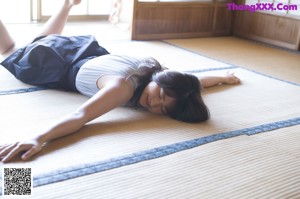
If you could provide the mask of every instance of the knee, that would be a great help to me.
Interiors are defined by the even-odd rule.
[[[4,58],[9,56],[10,55],[16,50],[16,46],[15,43],[12,43],[11,45],[6,48],[1,49],[0,47],[0,53]]]

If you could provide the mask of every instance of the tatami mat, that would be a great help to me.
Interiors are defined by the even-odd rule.
[[[1,64],[0,66],[0,72],[1,76],[0,81],[0,90],[3,94],[3,91],[9,91],[18,88],[25,88],[34,87],[32,86],[28,85],[21,82],[15,79],[15,77],[10,74]]]
[[[300,105],[300,87],[256,74],[242,69],[232,69],[242,80],[242,84],[237,86],[221,86],[206,91],[204,98],[210,110],[211,118],[208,122],[200,124],[187,124],[175,121],[168,118],[153,115],[149,113],[123,108],[119,108],[95,120],[77,134],[54,142],[39,156],[33,162],[7,164],[11,166],[26,166],[35,168],[36,176],[49,172],[73,167],[124,155],[161,146],[214,134],[247,128],[294,118],[299,116],[299,112],[294,108]],[[50,125],[59,118],[75,109],[88,98],[77,94],[48,90],[12,95],[5,95],[1,97],[1,111],[6,117],[2,119],[2,128],[9,130],[2,134],[2,143],[18,138],[25,138],[40,131],[45,127]],[[227,71],[213,71],[197,74],[202,75],[223,74]],[[76,153],[76,156],[65,159],[70,153]],[[143,49],[147,49],[147,43],[143,43]],[[51,164],[51,162],[60,162],[60,164]],[[41,168],[37,165],[48,165]],[[153,48],[151,41],[149,49]],[[210,68],[205,66],[198,69]],[[132,44],[126,46],[127,50]],[[91,152],[91,147],[95,149]],[[18,121],[18,125],[14,124]]]
[[[157,41],[149,42],[129,42],[125,40],[119,42],[113,41],[99,41],[100,45],[104,47],[111,53],[124,54],[134,56],[151,56],[159,60],[160,63],[165,67],[171,68],[175,70],[186,71],[195,71],[209,69],[216,70],[222,68],[229,68],[227,69],[235,68],[228,64],[211,59],[201,56],[195,56],[194,53],[189,52],[183,49],[180,49],[162,42]],[[19,88],[27,88],[32,86],[27,85],[15,80],[15,78],[5,69],[1,66],[0,71],[1,76],[0,81],[0,91],[12,90]]]
[[[179,39],[169,40],[165,41],[168,43],[195,53],[203,55],[235,65],[257,71],[278,78],[288,80],[293,82],[300,83],[300,51],[292,51],[255,42],[234,37],[214,37],[212,38]]]
[[[299,154],[300,148],[298,142],[300,139],[297,126],[287,128],[253,136],[242,136],[230,139],[215,142],[185,151],[173,154],[169,156],[115,169],[104,172],[78,178],[72,181],[66,181],[36,188],[34,193],[37,198],[58,198],[62,196],[65,198],[106,198],[170,198],[175,199],[190,198],[213,199],[211,198],[234,199],[251,199],[255,198],[264,199],[281,199],[285,198],[294,199],[300,198],[300,165]],[[55,193],[48,192],[55,189]]]
[[[212,69],[227,68],[231,68],[232,66],[223,62],[221,62],[202,56],[195,56],[195,54],[160,41],[149,41],[147,42],[133,41],[129,43],[125,41],[126,42],[107,42],[103,41],[105,42],[100,42],[100,45],[103,45],[108,51],[112,53],[133,55],[138,56],[151,56],[155,58],[164,66],[171,69],[182,71],[191,71],[204,69],[208,69],[208,68]]]
[[[42,153],[29,162],[18,162],[6,164],[7,167],[31,167],[35,177],[53,173],[69,171],[80,168],[88,164],[99,163],[120,157],[153,149],[159,147],[222,133],[236,133],[239,137],[218,141],[189,150],[185,150],[160,158],[87,176],[78,171],[80,178],[35,188],[36,197],[42,197],[53,191],[54,186],[57,191],[46,198],[61,196],[65,197],[108,198],[125,198],[187,198],[182,195],[194,198],[198,194],[207,198],[224,195],[225,198],[247,198],[248,195],[260,198],[267,196],[277,197],[275,188],[281,187],[287,195],[293,197],[298,193],[296,189],[299,164],[296,151],[299,151],[295,141],[292,147],[287,147],[281,152],[276,135],[270,139],[260,136],[265,134],[250,136],[241,135],[251,127],[254,133],[278,129],[271,133],[288,134],[286,139],[280,140],[284,145],[294,139],[300,139],[295,135],[299,121],[286,125],[291,127],[279,129],[286,126],[276,122],[300,118],[300,113],[296,107],[300,107],[300,87],[296,84],[292,84],[265,76],[221,62],[216,61],[161,42],[106,42],[104,46],[113,53],[124,52],[139,55],[152,55],[169,68],[174,69],[193,72],[197,75],[216,75],[225,74],[229,69],[242,79],[242,84],[235,86],[220,86],[204,91],[204,99],[210,109],[211,119],[207,122],[199,124],[187,124],[141,111],[127,108],[118,108],[91,122],[78,133],[55,141],[46,146]],[[0,87],[3,94],[0,98],[1,122],[1,139],[0,144],[16,139],[28,137],[37,133],[77,107],[88,98],[78,94],[47,90],[12,94],[8,91],[27,88],[27,86],[16,80],[0,69]],[[94,188],[94,183],[98,188],[85,197],[86,191]],[[273,175],[275,181],[270,180]],[[254,188],[258,192],[251,192]],[[266,184],[266,189],[261,189]],[[267,146],[264,141],[268,142]]]

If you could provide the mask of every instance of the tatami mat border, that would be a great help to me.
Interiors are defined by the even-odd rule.
[[[227,70],[239,68],[240,67],[234,66],[229,66],[227,67],[213,68],[201,69],[193,70],[181,71],[183,72],[190,73],[194,73],[207,72],[214,71],[223,70]]]
[[[197,73],[214,71],[223,70],[228,70],[232,69],[241,68],[263,76],[287,83],[298,86],[300,86],[300,84],[293,82],[292,82],[278,78],[261,73],[256,71],[247,69],[237,66],[228,66],[230,67],[213,68],[203,69],[187,71],[183,71],[183,72],[192,73]],[[46,87],[31,87],[29,88],[25,88],[8,90],[0,91],[0,96],[2,95],[6,95],[19,94],[33,92],[45,90],[46,90],[50,89]]]
[[[179,45],[177,45],[173,43],[169,42],[165,40],[161,40],[161,42],[162,42],[169,45],[185,51],[192,53],[196,55],[199,55],[204,57],[207,58],[223,63],[231,65],[237,67],[241,68],[241,67],[234,65],[230,63],[225,62],[225,61],[214,58],[200,53],[190,49],[185,48]]]
[[[238,67],[248,71],[252,72],[256,74],[261,75],[265,77],[266,77],[277,80],[283,82],[293,85],[298,86],[300,86],[300,84],[298,83],[289,81],[279,78],[268,75],[254,70],[248,69],[242,67]]]
[[[298,83],[293,82],[285,80],[275,77],[269,75],[253,70],[242,67],[228,62],[208,56],[192,50],[184,48],[178,45],[163,40],[162,42],[163,42],[170,45],[194,54],[202,56],[225,64],[231,65],[232,66],[228,67],[229,69],[240,68],[263,76],[274,79],[287,83],[294,85],[300,86],[300,84]],[[299,53],[300,55],[300,52]]]
[[[286,48],[279,46],[277,46],[270,44],[260,41],[255,40],[248,38],[246,38],[236,37],[250,42],[252,42],[259,45],[269,47],[275,49],[277,49],[285,51],[292,53],[299,54],[300,56],[300,51]]]
[[[29,88],[16,89],[8,90],[0,91],[0,95],[5,95],[18,94],[32,92],[44,90],[46,90],[50,88],[42,87],[31,87]]]
[[[46,90],[50,89],[46,87],[42,87],[36,86],[38,87],[34,87],[26,88],[16,89],[0,91],[0,96],[3,95],[19,94],[32,92]],[[233,66],[229,66],[229,67],[211,68],[195,70],[184,71],[182,72],[193,73],[207,72],[211,71],[226,70],[235,69],[239,67]]]
[[[104,171],[149,160],[165,156],[185,150],[193,148],[209,143],[242,135],[246,135],[250,136],[256,134],[270,131],[291,126],[300,125],[300,117],[290,119],[243,129],[225,132],[209,136],[186,141],[173,144],[131,154],[107,160],[107,161],[96,162],[91,164],[83,165],[64,170],[60,170],[55,172],[44,175],[38,176],[33,179],[33,186],[36,187],[48,184],[66,180],[82,176]],[[232,66],[221,68],[204,69],[189,71],[184,72],[205,72],[217,70],[225,70],[239,68],[253,72],[257,74],[291,84],[298,86],[300,86],[300,84],[284,80],[277,78],[261,73],[243,68],[239,66],[235,66],[229,63],[228,64]],[[29,88],[26,88],[2,91],[0,91],[0,95],[7,95],[25,93],[38,91],[42,90],[46,90],[49,88],[41,87],[33,87]],[[225,63],[226,62],[209,57],[200,53],[189,50],[165,41],[161,41],[168,44],[204,57],[205,57],[221,62]],[[1,190],[0,191],[0,195],[2,195]]]
[[[208,56],[192,50],[188,49],[182,47],[167,41],[163,40],[161,40],[161,42],[180,49],[191,53],[205,57],[216,61],[224,63],[230,65],[229,67],[213,68],[202,69],[196,70],[184,71],[182,72],[192,73],[196,73],[214,71],[223,70],[227,70],[239,68],[250,71],[257,74],[270,78],[274,79],[287,83],[298,86],[300,86],[300,84],[293,82],[274,77],[263,73],[257,72],[259,71],[252,70],[230,63]],[[42,87],[37,87],[39,86],[36,87],[24,88],[20,89],[16,89],[0,91],[0,96],[3,95],[20,94],[24,93],[46,90],[50,88]],[[274,46],[270,46],[268,47],[275,48]],[[261,43],[262,45],[264,44],[262,43]]]
[[[82,176],[117,168],[149,160],[158,158],[182,151],[200,146],[209,143],[238,136],[242,135],[246,135],[250,136],[256,134],[278,129],[292,126],[300,124],[300,117],[295,118],[272,123],[256,126],[254,127],[237,130],[221,133],[213,135],[173,144],[155,148],[115,158],[104,161],[84,165],[74,168],[63,170],[58,171],[44,175],[38,176],[33,179],[33,186],[36,187],[48,184],[66,180]]]
[[[19,94],[33,92],[47,90],[50,88],[42,87],[31,87],[29,88],[24,88],[18,89],[6,90],[0,91],[0,96],[2,95],[6,95]],[[182,72],[193,73],[197,73],[213,71],[224,70],[229,70],[231,69],[242,68],[238,66],[228,66],[230,67],[214,68],[203,69],[188,71],[184,71]],[[243,68],[241,69],[247,70],[260,75],[280,81],[294,85],[299,86],[300,86],[300,84],[293,82],[292,82],[278,78],[261,73],[256,71]]]

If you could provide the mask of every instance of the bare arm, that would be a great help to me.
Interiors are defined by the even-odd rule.
[[[240,79],[237,77],[232,73],[228,73],[224,76],[210,76],[200,77],[199,80],[202,87],[203,88],[207,88],[215,86],[222,84],[236,84],[240,83]]]
[[[102,88],[99,92],[80,107],[72,114],[68,116],[57,125],[52,128],[47,132],[39,136],[39,139],[44,142],[47,142],[52,140],[69,134],[78,131],[83,125],[92,120],[104,114],[117,107],[125,104],[132,97],[133,91],[131,87],[126,83],[121,80],[112,82]]]
[[[21,152],[25,152],[22,156],[22,160],[27,160],[42,149],[42,145],[50,141],[76,132],[84,126],[88,122],[94,119],[115,108],[124,104],[129,101],[133,94],[133,89],[131,85],[125,80],[118,77],[115,81],[111,81],[104,86],[99,92],[80,107],[73,113],[67,116],[46,131],[42,133],[35,138],[22,142],[18,142],[13,144],[1,146],[0,149],[0,157],[3,157],[2,161],[7,162],[17,155]]]

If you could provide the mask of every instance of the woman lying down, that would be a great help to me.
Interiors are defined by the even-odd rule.
[[[157,60],[151,57],[133,57],[125,55],[110,54],[106,49],[100,46],[93,36],[60,36],[72,7],[80,3],[80,0],[65,0],[60,10],[46,22],[42,31],[31,43],[22,48],[16,48],[15,44],[4,25],[0,19],[0,52],[5,59],[1,64],[18,79],[28,84],[77,92],[90,97],[87,101],[76,110],[49,128],[44,132],[40,132],[35,138],[8,144],[0,146],[0,157],[2,162],[7,162],[20,155],[23,160],[27,160],[40,151],[45,144],[53,140],[76,132],[90,121],[119,106],[129,106],[146,109],[152,113],[167,115],[174,119],[186,122],[201,122],[209,119],[209,112],[201,97],[201,90],[220,84],[237,84],[241,81],[232,73],[228,73],[224,76],[212,76],[199,78],[190,74],[164,69]]]

